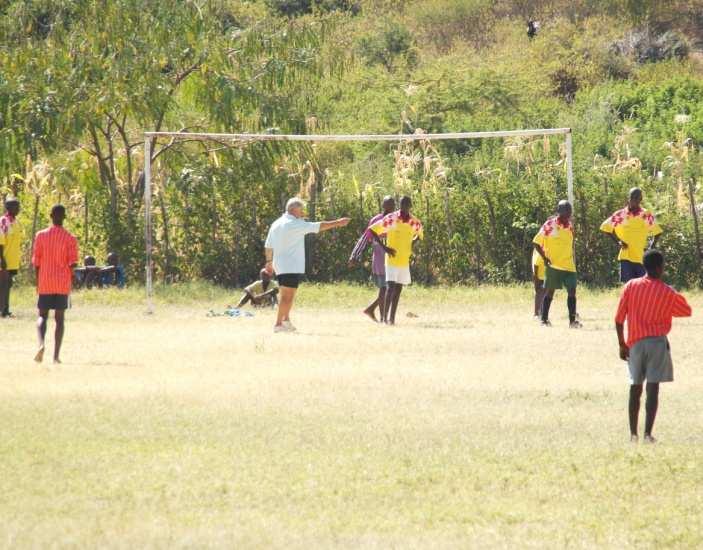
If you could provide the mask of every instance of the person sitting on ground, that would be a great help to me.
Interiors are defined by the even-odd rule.
[[[74,279],[76,288],[80,288],[84,287],[89,289],[93,287],[94,283],[100,285],[100,276],[101,268],[96,265],[96,259],[92,256],[89,255],[84,257],[84,265],[81,267],[74,268]]]
[[[253,307],[259,307],[268,306],[272,307],[278,304],[278,298],[279,286],[277,282],[271,279],[270,275],[264,268],[260,272],[260,279],[245,287],[244,294],[235,308],[240,308],[250,301]]]
[[[118,288],[124,288],[126,282],[125,269],[119,262],[119,256],[114,252],[110,252],[107,257],[107,265],[100,270],[100,286],[115,286]]]

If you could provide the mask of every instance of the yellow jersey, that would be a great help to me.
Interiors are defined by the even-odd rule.
[[[369,229],[378,235],[386,235],[386,245],[396,251],[394,256],[386,255],[386,264],[395,267],[409,267],[412,253],[412,244],[414,240],[423,238],[423,229],[422,222],[410,214],[406,219],[402,215],[400,210],[387,215],[382,219],[369,227]]]
[[[20,266],[21,254],[21,244],[23,237],[23,232],[22,227],[17,219],[6,214],[0,218],[0,245],[3,246],[3,255],[8,270],[18,270]]]
[[[600,230],[610,234],[614,233],[618,239],[627,244],[627,248],[621,248],[617,259],[642,264],[644,252],[649,237],[657,236],[663,232],[662,228],[657,224],[654,216],[651,212],[641,208],[636,211],[630,211],[627,207],[616,212],[601,224]]]
[[[574,238],[573,233],[573,225],[570,221],[565,225],[560,221],[558,216],[553,216],[544,223],[540,230],[534,238],[533,243],[540,245],[550,263],[550,267],[554,269],[571,272],[576,272],[573,249]]]

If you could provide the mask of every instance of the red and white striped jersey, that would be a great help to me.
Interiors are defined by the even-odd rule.
[[[649,337],[665,336],[671,331],[672,317],[687,317],[691,315],[692,311],[684,296],[660,280],[646,276],[629,281],[623,288],[615,320],[619,324],[627,323],[627,344],[630,348],[639,340]]]
[[[38,283],[37,288],[39,294],[69,294],[71,289],[73,275],[72,266],[78,262],[78,250],[77,239],[61,226],[54,226],[38,232],[35,239],[32,260],[32,264],[39,269]]]

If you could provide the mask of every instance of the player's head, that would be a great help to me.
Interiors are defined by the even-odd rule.
[[[634,187],[629,191],[628,200],[628,205],[629,209],[634,210],[639,209],[643,196],[642,189],[638,187]]]
[[[114,252],[110,252],[107,256],[107,264],[111,266],[117,266],[119,263],[119,258],[118,254]]]
[[[84,257],[84,265],[89,267],[97,265],[96,264],[96,259],[92,256],[88,255]]]
[[[400,209],[404,214],[408,214],[410,211],[412,207],[412,201],[410,197],[408,196],[403,196],[400,201]]]
[[[57,204],[52,207],[50,216],[52,221],[55,225],[62,225],[65,219],[66,215],[66,211],[64,206],[60,204]]]
[[[561,219],[565,220],[569,220],[572,215],[572,206],[570,202],[566,200],[560,200],[557,206],[557,213]]]
[[[267,272],[265,268],[260,270],[259,275],[260,275],[260,279],[264,282],[266,282],[270,281],[271,277],[268,271]]]
[[[286,212],[291,215],[297,218],[302,218],[304,215],[305,204],[303,200],[297,197],[293,197],[287,201],[286,206]]]
[[[382,205],[383,212],[384,214],[388,214],[394,211],[395,209],[395,200],[392,196],[388,195],[383,198]]]
[[[12,216],[17,216],[20,210],[20,203],[18,199],[13,197],[5,200],[4,205],[6,211]]]
[[[646,271],[649,276],[655,278],[661,278],[664,270],[664,256],[659,250],[651,249],[644,254],[643,264]]]

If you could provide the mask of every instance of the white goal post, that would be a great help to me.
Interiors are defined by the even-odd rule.
[[[144,198],[145,220],[146,272],[146,293],[148,313],[153,311],[152,216],[151,166],[152,162],[152,139],[169,138],[174,141],[230,141],[245,142],[278,141],[329,142],[355,142],[359,141],[380,142],[402,142],[519,137],[558,135],[565,135],[567,179],[567,192],[569,201],[574,204],[573,173],[573,145],[571,128],[553,128],[549,129],[538,129],[428,134],[424,133],[410,134],[373,134],[325,135],[271,134],[234,134],[178,132],[144,132]]]

